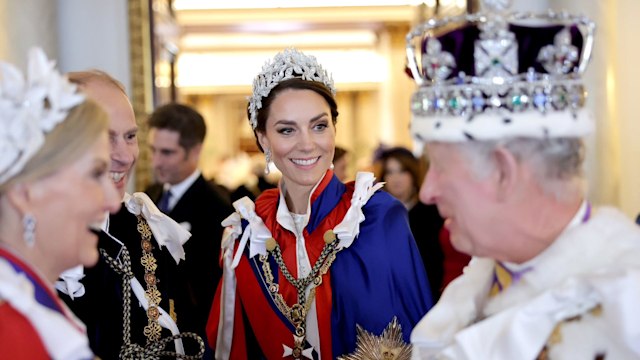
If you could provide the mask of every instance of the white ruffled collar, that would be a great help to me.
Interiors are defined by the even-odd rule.
[[[272,236],[270,230],[265,226],[263,221],[255,212],[255,205],[247,196],[233,203],[236,212],[225,219],[221,224],[226,227],[221,246],[226,251],[233,251],[233,245],[236,239],[242,234],[239,246],[233,259],[232,268],[237,267],[245,247],[249,244],[249,256],[267,255],[266,243]],[[351,201],[351,205],[341,223],[334,228],[334,232],[339,240],[338,248],[348,248],[359,234],[359,226],[365,219],[362,208],[376,191],[383,187],[384,183],[374,184],[375,178],[371,172],[359,172],[356,176],[355,187]],[[290,220],[290,231],[295,231],[295,224],[286,206],[280,206],[278,210],[278,216],[282,210],[282,223],[283,228]],[[247,220],[249,224],[243,234],[241,223],[242,218]],[[282,203],[283,196],[279,199]]]

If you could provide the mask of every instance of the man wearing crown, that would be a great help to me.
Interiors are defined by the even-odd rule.
[[[411,336],[414,359],[638,359],[640,353],[640,229],[618,210],[606,207],[596,208],[586,199],[582,169],[584,154],[583,137],[591,132],[593,122],[584,109],[585,93],[581,78],[588,62],[593,41],[594,25],[587,18],[552,12],[541,15],[507,13],[504,1],[487,1],[485,13],[431,21],[415,28],[410,37],[426,36],[421,43],[422,63],[421,70],[410,50],[407,62],[412,75],[420,87],[412,101],[413,120],[411,130],[415,137],[425,142],[430,161],[430,168],[420,194],[422,202],[437,204],[455,248],[474,256],[464,273],[446,288],[439,302],[415,327]],[[462,28],[442,30],[452,22],[465,24]],[[536,19],[535,26],[526,20]]]

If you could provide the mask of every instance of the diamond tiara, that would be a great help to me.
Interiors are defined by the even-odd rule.
[[[294,78],[299,78],[303,80],[321,82],[335,95],[336,91],[332,77],[323,69],[314,56],[306,55],[300,51],[294,48],[288,48],[277,54],[273,59],[266,62],[261,71],[254,80],[252,94],[249,98],[249,121],[253,130],[257,127],[257,111],[262,108],[262,99],[268,96],[272,89],[276,87],[280,82]]]
[[[42,146],[45,140],[45,134],[50,132],[65,119],[70,109],[84,101],[85,97],[76,91],[76,86],[72,84],[54,68],[56,62],[48,60],[42,49],[33,47],[29,52],[28,71],[26,79],[21,71],[10,63],[0,62],[0,155],[0,185],[4,183],[22,170],[24,166]]]
[[[477,138],[497,138],[509,135],[542,137],[549,136],[581,136],[590,131],[589,121],[579,119],[586,100],[586,92],[581,79],[591,55],[595,24],[585,17],[550,11],[544,14],[520,13],[507,13],[502,9],[491,9],[487,12],[440,19],[431,19],[413,29],[407,36],[407,57],[409,73],[420,87],[410,100],[414,120],[411,127],[415,136],[424,139],[467,140]],[[415,38],[420,38],[421,65],[416,59]],[[550,118],[536,122],[540,115]],[[532,22],[540,26],[524,26]],[[487,122],[481,126],[472,122]],[[449,30],[457,24],[456,30]]]

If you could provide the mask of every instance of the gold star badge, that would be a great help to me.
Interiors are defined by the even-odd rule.
[[[396,317],[395,316],[380,336],[376,336],[363,329],[360,325],[357,325],[357,335],[356,350],[350,354],[338,357],[338,360],[409,360],[411,356],[411,345],[404,342],[402,335],[402,329]]]

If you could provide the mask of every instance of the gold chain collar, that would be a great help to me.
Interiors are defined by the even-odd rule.
[[[266,243],[267,249],[276,262],[286,280],[296,288],[297,294],[298,302],[291,306],[288,305],[279,290],[279,285],[274,282],[274,277],[268,259],[268,255],[260,255],[259,259],[262,264],[262,269],[264,273],[264,278],[271,297],[278,309],[291,323],[295,328],[295,335],[300,337],[300,341],[296,341],[292,356],[299,359],[302,355],[304,340],[306,333],[306,317],[315,298],[315,288],[322,284],[322,278],[328,271],[335,260],[337,252],[341,250],[337,248],[338,241],[336,236],[332,230],[327,230],[324,235],[325,244],[320,255],[309,274],[302,278],[295,279],[284,262],[280,247],[277,243],[274,238],[269,238]],[[306,288],[313,283],[308,298],[305,294]]]
[[[157,259],[152,255],[153,246],[151,239],[152,233],[148,224],[140,215],[137,215],[138,222],[137,229],[141,236],[141,245],[143,252],[140,261],[145,270],[144,280],[146,284],[145,297],[150,305],[147,310],[148,324],[144,328],[144,334],[147,338],[148,343],[158,341],[161,336],[161,327],[158,321],[160,314],[158,307],[161,301],[161,295],[157,287],[157,279],[155,273],[157,266]]]

